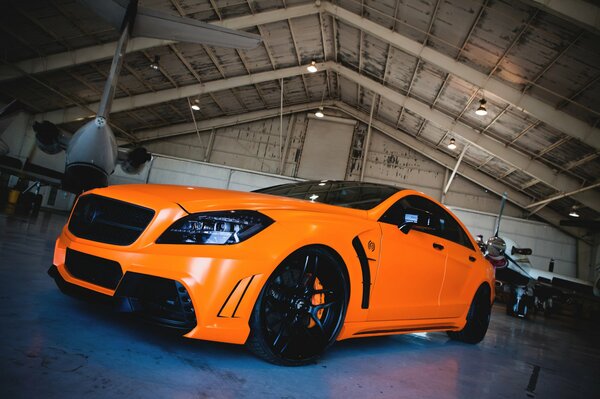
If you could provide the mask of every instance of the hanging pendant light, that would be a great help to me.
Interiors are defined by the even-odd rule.
[[[487,115],[487,110],[485,106],[486,102],[487,103],[485,99],[482,98],[479,102],[480,105],[479,106],[475,112],[478,115],[483,116]]]
[[[451,138],[448,145],[447,144],[447,148],[451,150],[455,150],[457,147],[455,143],[455,139],[453,138]]]

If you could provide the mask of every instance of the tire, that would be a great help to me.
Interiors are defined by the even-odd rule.
[[[482,285],[476,293],[468,311],[465,325],[463,329],[459,331],[448,331],[447,334],[451,339],[473,344],[481,342],[485,336],[489,325],[491,310],[491,304],[489,291],[489,287],[486,285]]]
[[[333,344],[342,327],[346,312],[349,294],[347,273],[342,263],[327,251],[319,247],[305,247],[288,256],[269,278],[262,289],[251,316],[250,323],[251,332],[246,344],[249,350],[262,359],[275,364],[289,366],[299,366],[315,362],[329,346]]]

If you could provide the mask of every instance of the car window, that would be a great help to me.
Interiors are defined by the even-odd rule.
[[[425,233],[431,234],[454,242],[473,250],[475,250],[467,234],[452,215],[442,207],[426,198],[415,195],[410,195],[399,200],[388,209],[380,219],[381,222],[397,225],[397,226],[410,221],[411,216],[404,211],[407,209],[412,208],[427,212],[438,220],[436,228],[431,230],[424,230]]]
[[[257,190],[254,192],[303,199],[333,205],[365,210],[370,209],[378,205],[397,192],[402,189],[394,187],[372,183],[368,183],[348,181],[314,181],[310,182],[306,182],[286,184]]]

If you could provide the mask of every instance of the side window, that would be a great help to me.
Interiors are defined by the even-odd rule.
[[[435,203],[423,197],[413,195],[402,198],[389,208],[380,219],[380,222],[393,224],[398,226],[407,221],[405,211],[406,209],[413,208],[421,210],[429,213],[439,220],[438,227],[436,230],[428,230],[423,232],[430,234],[449,240],[464,246],[472,250],[475,250],[466,233],[450,213]]]

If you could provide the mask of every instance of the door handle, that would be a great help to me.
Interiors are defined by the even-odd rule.
[[[476,258],[472,256],[469,256],[469,261],[474,262],[476,261]]]
[[[437,250],[441,250],[440,251],[444,249],[444,246],[440,244],[436,243],[433,243],[433,248]]]

